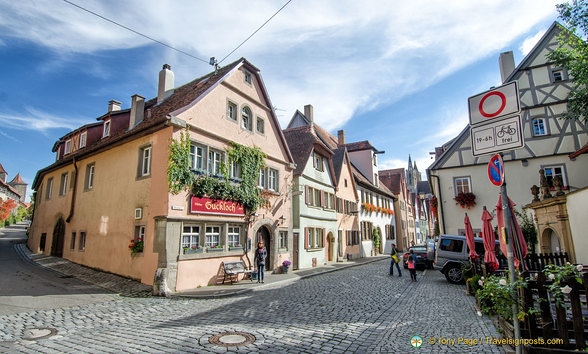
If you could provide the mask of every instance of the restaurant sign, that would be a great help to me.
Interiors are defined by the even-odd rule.
[[[230,201],[216,200],[204,197],[200,198],[201,197],[191,196],[191,204],[190,213],[212,214],[219,215],[225,215],[244,216],[245,214],[243,206],[237,203]]]

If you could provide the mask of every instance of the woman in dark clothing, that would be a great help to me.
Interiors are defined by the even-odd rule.
[[[389,273],[392,277],[394,271],[393,267],[396,266],[397,269],[399,274],[399,277],[401,277],[401,272],[399,264],[400,260],[400,256],[395,244],[392,244],[391,256],[391,260]]]
[[[264,283],[264,275],[265,261],[267,257],[267,251],[262,242],[260,241],[259,240],[257,249],[255,250],[254,263],[256,264],[258,271],[257,282],[260,283],[258,282]]]

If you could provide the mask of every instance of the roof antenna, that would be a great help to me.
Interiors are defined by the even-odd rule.
[[[209,63],[211,65],[215,67],[215,75],[218,72],[219,66],[217,61],[215,57],[211,57]]]

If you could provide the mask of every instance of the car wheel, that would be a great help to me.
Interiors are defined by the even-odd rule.
[[[460,267],[456,265],[454,265],[449,267],[445,273],[446,278],[450,283],[454,284],[458,284],[462,282],[463,280],[462,272]]]

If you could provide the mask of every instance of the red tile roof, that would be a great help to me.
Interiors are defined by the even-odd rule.
[[[351,143],[346,144],[348,151],[353,152],[351,151],[367,150],[371,149],[376,150],[371,144],[369,141],[365,140],[366,141],[363,141]]]
[[[22,179],[22,178],[19,172],[10,183],[13,184],[26,184]]]
[[[20,199],[21,195],[19,192],[18,192],[12,187],[11,186],[0,179],[0,185],[2,185],[12,192],[13,193],[19,196]]]

